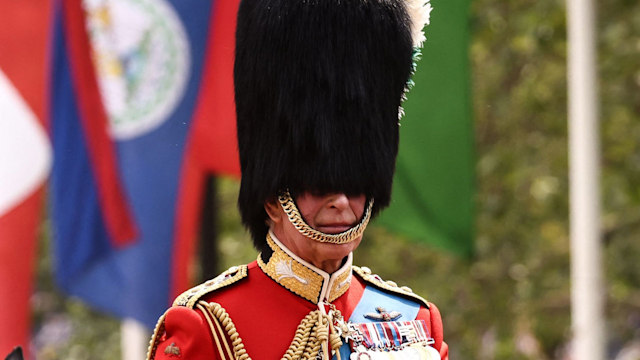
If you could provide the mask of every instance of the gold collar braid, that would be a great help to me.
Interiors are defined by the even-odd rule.
[[[288,189],[278,196],[278,199],[291,224],[303,235],[313,240],[324,243],[345,244],[353,241],[362,235],[370,219],[374,202],[373,199],[369,200],[364,214],[360,223],[346,231],[336,234],[327,234],[314,229],[306,223],[299,211]]]
[[[292,252],[281,243],[270,230],[266,238],[267,243],[273,252],[266,263],[262,260],[262,255],[258,255],[257,263],[263,272],[281,286],[315,304],[326,301],[332,302],[345,293],[349,288],[352,277],[352,253],[347,256],[343,265],[332,274],[327,273],[302,259]]]

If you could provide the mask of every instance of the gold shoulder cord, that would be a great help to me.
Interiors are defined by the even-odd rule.
[[[233,266],[215,278],[186,291],[177,297],[172,306],[182,306],[194,309],[201,298],[208,294],[217,290],[231,285],[243,279],[248,276],[248,265],[241,265],[239,266]],[[161,337],[165,330],[165,319],[169,309],[159,319],[157,323],[153,334],[149,344],[146,360],[153,360]],[[211,332],[221,354],[221,346],[219,337],[216,337],[216,332]],[[211,318],[207,317],[207,312],[200,309],[206,317],[212,330]],[[227,343],[226,347],[227,353],[231,354]],[[222,360],[226,356],[221,355]],[[222,329],[219,334],[223,334]],[[223,339],[225,335],[221,335]]]
[[[205,317],[210,328],[211,333],[214,339],[221,360],[230,359],[235,359],[231,352],[229,345],[223,332],[219,321],[217,317],[211,318],[211,312],[206,305],[200,304],[206,302],[202,301],[195,306],[202,312]],[[221,343],[224,345],[224,350],[227,352],[224,352]],[[215,321],[215,329],[213,323]]]
[[[303,359],[308,360],[315,359],[321,350],[322,344],[328,341],[331,349],[336,351],[336,356],[340,360],[339,349],[343,344],[328,315],[324,314],[319,310],[313,310],[301,322],[297,328],[293,339],[282,360],[294,360]],[[209,303],[205,301],[199,301],[197,307],[205,314],[218,349],[221,359],[251,360],[244,347],[242,339],[238,333],[235,325],[224,308],[219,303]],[[232,352],[227,341],[223,329],[231,341],[233,348]],[[328,334],[331,328],[331,336]]]

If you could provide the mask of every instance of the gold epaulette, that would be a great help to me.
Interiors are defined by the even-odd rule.
[[[204,296],[212,292],[232,284],[246,277],[248,273],[248,265],[241,265],[239,266],[233,266],[213,279],[207,281],[184,292],[175,299],[173,306],[184,306],[190,308],[195,308],[197,302]]]
[[[364,267],[352,266],[353,271],[367,283],[372,285],[379,289],[394,293],[406,297],[413,299],[417,301],[428,309],[430,307],[428,301],[420,296],[414,293],[411,288],[405,286],[399,287],[395,282],[391,281],[385,281],[376,274],[372,274],[371,269]]]

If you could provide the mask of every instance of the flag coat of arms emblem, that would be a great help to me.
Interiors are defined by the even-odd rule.
[[[174,297],[189,286],[189,264],[194,252],[204,180],[209,172],[238,174],[232,89],[233,32],[238,1],[180,0],[71,0],[58,3],[55,19],[51,98],[51,133],[55,157],[51,186],[57,281],[66,292],[82,299],[97,308],[120,317],[133,318],[151,327]]]

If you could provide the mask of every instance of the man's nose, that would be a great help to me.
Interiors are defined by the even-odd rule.
[[[349,199],[347,195],[343,193],[334,193],[336,194],[332,194],[328,195],[329,198],[327,204],[329,207],[336,208],[341,210],[346,209],[349,207]]]

